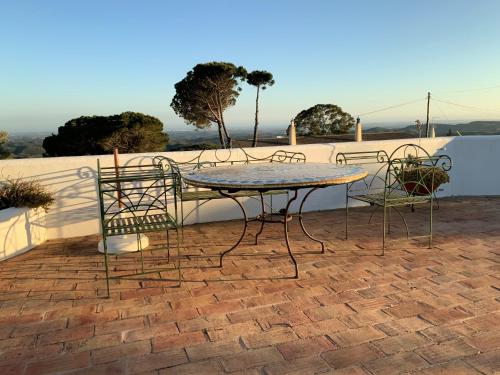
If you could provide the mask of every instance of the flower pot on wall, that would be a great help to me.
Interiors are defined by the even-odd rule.
[[[46,233],[45,212],[42,208],[36,209],[10,207],[6,209],[0,210],[0,261],[22,253],[29,250],[38,245],[46,241],[47,237]]]

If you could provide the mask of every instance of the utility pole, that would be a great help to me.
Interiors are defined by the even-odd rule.
[[[429,135],[429,121],[430,103],[431,94],[432,93],[428,92],[427,99],[427,113],[426,122],[425,135],[428,139]]]

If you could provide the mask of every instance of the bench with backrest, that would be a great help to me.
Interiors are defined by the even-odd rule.
[[[210,168],[234,165],[242,165],[254,163],[305,163],[306,159],[304,153],[279,150],[265,157],[257,157],[250,154],[243,149],[233,149],[227,151],[223,158],[215,151],[212,157],[210,157],[210,152],[203,150],[195,157],[187,161],[180,162],[169,157],[159,156],[155,157],[155,162],[163,165],[165,169],[171,172],[176,182],[176,195],[180,205],[180,221],[182,226],[189,215],[202,205],[213,200],[226,198],[217,191],[206,189],[202,189],[191,186],[183,180],[183,174],[205,168]],[[230,193],[234,197],[248,197],[257,199],[261,199],[260,194],[269,196],[289,193],[285,190],[271,191],[260,193],[257,191],[248,191],[243,190]],[[199,202],[187,215],[184,215],[184,202]]]

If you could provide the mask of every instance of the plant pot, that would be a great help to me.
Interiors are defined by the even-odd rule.
[[[449,182],[449,177],[446,171],[434,166],[431,167],[427,166],[418,166],[403,169],[397,176],[399,182],[409,194],[414,195],[420,195],[420,196],[433,194],[441,184]]]
[[[427,186],[420,184],[417,187],[417,183],[412,182],[408,182],[403,184],[406,191],[410,194],[415,195],[429,195],[433,193],[440,185],[441,184],[433,184],[433,186]]]
[[[21,254],[46,241],[47,237],[45,219],[45,211],[41,209],[18,208],[12,207],[0,211],[0,261]]]

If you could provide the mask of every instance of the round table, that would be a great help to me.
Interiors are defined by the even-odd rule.
[[[262,233],[264,223],[283,223],[287,249],[295,269],[294,279],[298,277],[298,266],[291,250],[288,235],[288,223],[292,217],[289,211],[291,205],[297,198],[299,189],[310,188],[302,199],[298,214],[299,222],[304,233],[311,239],[321,244],[321,253],[324,253],[324,242],[310,235],[303,224],[302,210],[307,199],[313,191],[329,186],[351,183],[366,178],[367,172],[359,166],[350,166],[321,163],[260,163],[256,164],[236,165],[202,169],[188,173],[183,176],[184,181],[193,186],[217,190],[221,195],[231,199],[237,203],[243,213],[245,224],[243,232],[236,244],[221,254],[220,261],[220,267],[224,256],[236,248],[244,238],[248,222],[256,220],[261,222],[261,227],[256,237],[256,245],[258,236]],[[270,215],[265,212],[263,193],[272,190],[287,190],[293,192],[284,209],[279,212],[280,221],[273,220],[274,213],[270,213],[271,219],[266,218]],[[249,220],[242,204],[231,194],[243,190],[251,190],[259,192],[261,200],[262,214],[255,219]]]

